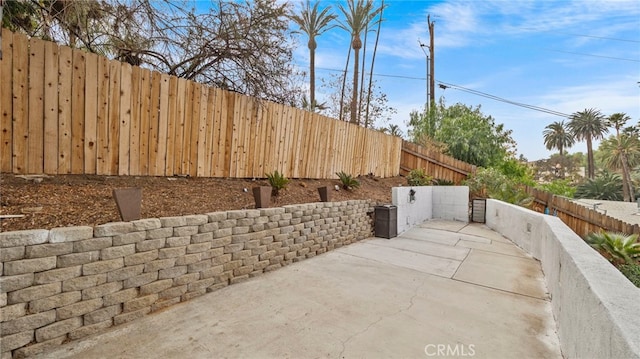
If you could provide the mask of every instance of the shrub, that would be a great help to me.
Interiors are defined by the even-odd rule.
[[[340,171],[342,172],[337,172],[336,174],[339,178],[342,184],[343,189],[347,190],[351,190],[360,187],[360,183],[354,178],[350,175],[345,173],[346,172]]]
[[[622,233],[608,232],[602,231],[598,233],[591,233],[586,236],[585,241],[594,248],[604,251],[611,256],[611,260],[623,264],[635,264],[638,258],[640,258],[640,245],[637,234],[627,235]]]
[[[538,188],[556,195],[562,196],[570,198],[573,198],[576,191],[576,187],[571,185],[570,180],[565,179],[555,180],[549,183],[541,184],[535,186]]]
[[[493,168],[479,168],[474,175],[463,182],[469,187],[470,195],[474,197],[488,197],[524,207],[529,207],[533,202],[533,197],[528,195],[521,185],[512,180],[498,170]]]
[[[419,169],[414,169],[410,171],[407,177],[407,181],[410,186],[426,186],[432,184],[432,177],[426,175],[424,169],[418,168]]]
[[[456,184],[453,181],[444,179],[434,179],[432,182],[435,184],[433,185],[444,186],[452,186]]]
[[[275,197],[276,196],[278,195],[280,190],[285,189],[289,182],[289,179],[287,178],[276,170],[272,173],[267,173],[266,175],[268,179],[268,181],[272,188],[272,193]]]
[[[624,264],[619,267],[619,270],[636,286],[640,288],[640,265],[636,264]]]

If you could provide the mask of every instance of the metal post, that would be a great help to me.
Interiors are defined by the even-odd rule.
[[[430,76],[429,78],[430,59],[429,55],[426,50],[425,52],[425,46],[428,50],[429,48],[430,47],[418,41],[421,48],[426,57],[426,108],[426,112],[430,111],[429,110],[430,104]]]

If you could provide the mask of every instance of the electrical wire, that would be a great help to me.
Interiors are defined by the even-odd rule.
[[[557,111],[537,106],[509,100],[501,97],[476,90],[470,89],[465,87],[436,80],[441,88],[451,88],[497,101],[545,113],[566,118],[570,117],[570,115]],[[381,77],[400,78],[414,80],[426,81],[426,78],[384,74],[378,74],[374,73],[374,76]],[[344,70],[317,67],[316,69],[337,72],[344,72]]]
[[[566,51],[561,50],[549,49],[543,49],[546,51],[550,51],[554,52],[570,54],[577,55],[594,57],[618,60],[640,63],[640,60],[634,59],[623,58],[600,55],[582,53]]]
[[[436,80],[441,88],[450,88],[459,90],[465,92],[480,96],[513,105],[537,111],[542,112],[553,115],[567,118],[571,115],[557,111],[537,106],[522,103],[506,99],[480,91],[467,88],[458,85],[447,83],[440,81]]]
[[[572,36],[577,37],[581,37],[598,39],[605,40],[636,43],[640,43],[640,40],[627,39],[608,37],[598,36],[592,35],[576,34],[557,31],[543,31],[533,28],[524,28],[522,29],[529,30],[533,30],[533,31],[549,33],[560,34]]]

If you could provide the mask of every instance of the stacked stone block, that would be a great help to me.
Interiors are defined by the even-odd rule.
[[[75,227],[0,233],[0,358],[22,358],[46,351],[65,342],[101,332],[107,328],[141,318],[147,314],[175,304],[371,236],[373,224],[371,217],[375,203],[361,200],[343,202],[315,203],[263,209],[233,211],[105,224],[94,227]]]

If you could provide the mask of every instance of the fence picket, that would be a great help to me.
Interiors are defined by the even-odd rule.
[[[44,83],[45,87],[44,92],[44,142],[43,146],[44,150],[44,173],[57,173],[58,167],[58,138],[59,134],[58,125],[58,98],[59,94],[58,81],[59,72],[58,61],[58,46],[52,42],[45,42],[45,75]],[[5,78],[3,74],[0,78]]]
[[[98,101],[98,56],[95,54],[87,53],[85,56],[85,67],[86,71],[85,82],[85,97],[84,120],[84,151],[83,155],[84,165],[84,173],[89,174],[95,174],[97,163],[97,123]]]
[[[97,140],[96,159],[96,174],[101,175],[110,174],[109,158],[109,93],[110,81],[109,63],[107,59],[103,57],[98,57],[98,90],[97,88],[98,103],[96,125]]]
[[[32,37],[29,41],[29,76],[28,101],[29,105],[28,118],[28,160],[27,173],[43,173],[44,157],[43,153],[44,149],[44,103],[43,99],[44,95],[45,61],[45,42]]]
[[[120,79],[120,106],[119,110],[120,114],[119,125],[119,130],[120,141],[118,147],[119,151],[118,152],[118,175],[130,175],[130,157],[135,154],[135,148],[133,153],[131,150],[131,118],[132,96],[132,67],[128,64],[123,64],[121,68]]]
[[[13,82],[6,80],[12,78],[13,64],[13,33],[4,28],[1,28],[2,44],[2,51],[3,57],[0,63],[0,78],[5,80],[0,81],[0,172],[12,172],[13,166],[13,133],[12,116],[13,112],[12,93]]]
[[[13,84],[12,88],[13,94],[13,101],[12,105],[13,111],[13,152],[13,161],[12,165],[14,173],[27,173],[28,169],[28,163],[29,111],[28,94],[29,90],[28,77],[28,40],[26,36],[18,34],[14,34],[13,39]]]

